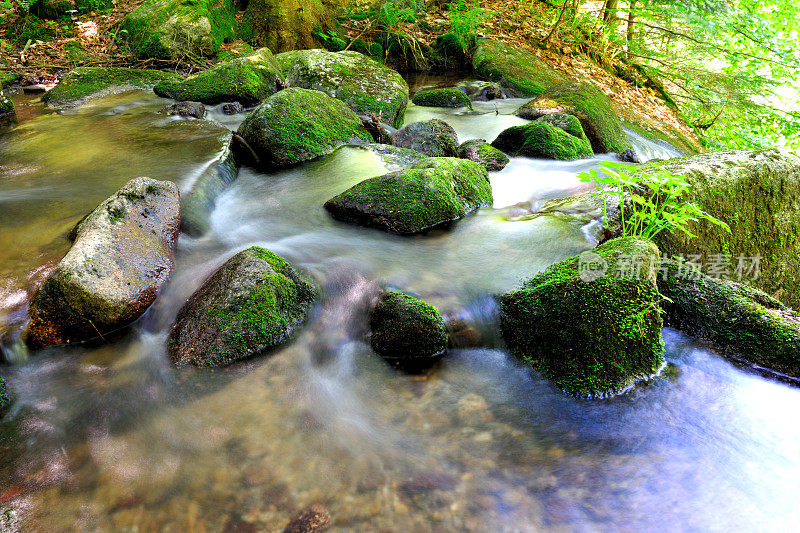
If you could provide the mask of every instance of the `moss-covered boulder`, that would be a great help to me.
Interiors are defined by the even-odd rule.
[[[731,234],[717,226],[704,221],[689,223],[689,229],[697,238],[680,233],[661,232],[656,239],[662,251],[670,256],[685,255],[698,255],[702,263],[711,264],[718,256],[729,256],[732,270],[742,265],[742,281],[760,289],[796,309],[800,309],[800,155],[774,150],[751,150],[710,153],[648,164],[640,172],[666,172],[685,177],[689,185],[684,197],[730,226]]]
[[[174,262],[173,254],[180,224],[180,200],[177,187],[171,182],[137,177],[102,203],[73,229],[74,243],[66,255],[45,280],[32,299],[29,311],[30,323],[27,332],[27,343],[32,349],[99,338],[106,339],[109,334],[134,322],[147,310],[170,275]]]
[[[265,249],[254,246],[236,254],[218,269],[188,300],[180,310],[172,327],[168,343],[168,351],[173,364],[179,367],[188,365],[204,367],[221,366],[268,351],[289,340],[305,322],[319,290],[313,280],[298,271],[282,258]]]
[[[382,121],[394,127],[399,127],[402,123],[408,101],[409,90],[407,84],[400,74],[386,66],[360,53],[351,51],[333,52],[318,49],[301,51],[295,56],[291,67],[286,75],[287,86],[318,90],[344,102],[358,114],[372,114],[379,115]]]
[[[92,99],[115,93],[136,89],[149,90],[159,82],[170,81],[174,82],[181,78],[175,73],[154,70],[108,67],[78,67],[67,73],[52,90],[46,93],[41,99],[51,107],[73,107]]]
[[[288,167],[329,153],[339,146],[346,144],[364,144],[372,142],[372,136],[363,125],[361,119],[344,103],[320,91],[298,88],[289,88],[275,94],[252,111],[239,127],[238,132],[247,142],[258,158],[257,165],[264,168]]]
[[[283,83],[283,78],[280,68],[270,50],[263,47],[252,55],[217,64],[209,69],[198,73],[180,81],[161,82],[153,87],[154,91],[157,95],[182,101],[198,101],[207,104],[217,104],[225,102],[235,101],[247,106],[256,105],[279,90]]]
[[[177,60],[198,56],[213,56],[224,42],[230,41],[236,33],[235,5],[233,0],[145,0],[140,6],[124,18],[121,26],[127,33],[127,38],[131,51],[139,59],[154,58]]]
[[[322,0],[249,0],[241,3],[246,6],[239,29],[239,36],[244,40],[256,46],[265,46],[276,52],[316,48],[322,44],[316,36],[335,27],[328,4]]]
[[[623,152],[631,148],[630,142],[623,129],[622,122],[611,100],[599,89],[590,83],[565,83],[551,87],[517,110],[516,114],[522,118],[534,119],[554,113],[573,115],[579,119],[585,133],[591,142],[593,150],[598,153]]]
[[[573,136],[587,142],[590,142],[580,122],[575,116],[561,113],[553,113],[539,117],[533,122],[541,122],[546,123],[561,129]]]
[[[303,50],[291,50],[283,52],[274,55],[275,59],[279,66],[285,79],[285,76],[291,68],[295,61],[298,56]]]
[[[488,39],[483,39],[479,41],[473,57],[473,71],[482,79],[497,82],[503,87],[519,97],[536,96],[553,86],[565,82],[564,76],[550,67],[534,54],[509,45]]]
[[[661,366],[663,353],[662,322],[656,278],[660,256],[658,248],[650,242],[633,237],[626,237],[606,242],[594,250],[555,264],[524,283],[521,288],[499,296],[502,335],[510,350],[550,379],[560,388],[571,394],[583,397],[602,397],[624,390],[637,379],[650,375]]]
[[[413,103],[420,106],[453,108],[466,107],[472,109],[471,101],[466,92],[455,88],[446,88],[442,89],[437,89],[418,91],[412,98]]]
[[[325,208],[337,219],[400,234],[416,234],[457,220],[478,208],[492,205],[492,191],[486,169],[475,162],[454,158],[429,158],[408,169],[401,170],[368,179],[354,186],[325,203]]]
[[[800,378],[800,316],[782,303],[763,292],[742,284],[723,279],[710,277],[675,261],[664,261],[662,271],[658,277],[658,289],[666,298],[662,303],[667,325],[698,337],[710,343],[723,354],[785,374]]]
[[[509,128],[505,130],[492,142],[492,146],[512,156],[523,156],[535,158],[552,159],[569,161],[581,158],[590,158],[595,156],[586,137],[582,138],[569,133],[563,129],[544,121],[535,121],[529,124]]]
[[[373,350],[391,365],[401,370],[411,373],[418,373],[427,370],[445,355],[448,341],[448,331],[443,317],[435,307],[403,292],[391,290],[382,293],[377,302],[371,310],[369,320],[371,335],[370,339]]]
[[[463,142],[458,148],[457,153],[457,157],[474,161],[480,164],[489,171],[498,171],[503,169],[510,161],[508,156],[501,151],[487,143],[485,139],[474,139]]]
[[[7,385],[5,380],[0,377],[0,419],[4,416],[10,407],[13,402],[11,395],[7,389]]]
[[[393,141],[396,146],[415,150],[429,157],[455,157],[459,145],[456,131],[447,123],[439,119],[432,119],[427,121],[413,122],[404,126],[393,135]]]

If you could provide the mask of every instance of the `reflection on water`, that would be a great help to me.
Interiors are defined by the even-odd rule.
[[[385,366],[364,341],[365,307],[379,284],[387,282],[415,291],[448,312],[464,309],[491,330],[492,316],[485,295],[507,289],[555,261],[591,247],[576,224],[550,216],[510,223],[496,209],[483,209],[459,222],[451,231],[404,238],[331,220],[321,206],[328,198],[386,168],[372,152],[345,147],[320,160],[270,176],[247,169],[217,203],[210,233],[196,240],[181,235],[176,273],[156,304],[123,342],[97,348],[46,349],[24,364],[2,369],[20,399],[0,434],[0,505],[12,505],[25,531],[165,531],[280,530],[293,511],[317,501],[327,504],[339,531],[458,531],[789,530],[800,518],[795,501],[800,484],[800,427],[794,422],[800,391],[744,373],[675,332],[665,330],[668,358],[675,370],[612,400],[591,402],[567,398],[500,350],[455,350],[428,380],[399,375]],[[163,100],[137,94],[112,97],[68,114],[40,117],[1,139],[0,220],[12,255],[0,261],[0,302],[11,302],[41,264],[58,259],[68,246],[62,235],[75,220],[131,177],[144,174],[184,183],[215,154],[215,125],[157,116]],[[323,296],[310,323],[297,340],[268,357],[213,371],[175,371],[168,363],[164,347],[169,325],[181,304],[211,271],[240,249],[253,244],[265,246],[312,273],[324,285]],[[515,159],[506,170],[492,175],[496,208],[576,191],[575,172],[598,161],[562,163]],[[503,129],[518,119],[500,114],[472,115],[411,107],[407,120],[443,115],[463,140]]]

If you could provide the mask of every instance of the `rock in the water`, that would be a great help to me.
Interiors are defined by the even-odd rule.
[[[662,302],[666,324],[707,341],[724,354],[800,379],[800,315],[765,293],[740,283],[710,277],[675,261],[664,261],[658,280],[659,291],[666,297]]]
[[[564,82],[564,76],[551,68],[535,55],[503,43],[487,39],[480,39],[473,58],[473,68],[475,73],[483,79],[496,82],[519,97],[530,96],[536,96],[553,86]]]
[[[489,171],[498,171],[503,169],[510,161],[507,155],[501,151],[487,143],[485,139],[472,139],[461,144],[458,149],[457,154],[459,158],[471,160],[480,164]]]
[[[236,33],[235,6],[233,0],[146,0],[122,20],[122,27],[127,33],[127,39],[132,53],[138,58],[182,59],[193,56],[210,56],[215,54],[223,43],[231,40]]]
[[[492,205],[492,192],[487,170],[475,162],[454,158],[429,158],[408,169],[393,172],[363,181],[325,203],[325,207],[334,218],[341,220],[405,235],[418,233],[456,221],[479,207]]]
[[[286,75],[287,86],[318,90],[344,102],[358,114],[374,114],[380,116],[381,120],[395,127],[399,127],[402,123],[408,101],[409,90],[407,84],[400,74],[386,66],[360,53],[351,51],[331,52],[316,50],[303,50],[295,55],[291,67]]]
[[[184,117],[202,119],[205,115],[205,107],[201,102],[184,101],[166,106],[161,112],[168,115],[176,115]]]
[[[438,119],[432,119],[427,121],[415,122],[408,124],[396,132],[394,136],[394,144],[400,147],[412,149],[431,157],[455,157],[459,145],[456,131],[448,124]]]
[[[428,158],[414,150],[383,144],[370,144],[359,148],[371,151],[379,157],[388,170],[398,170],[411,167]]]
[[[265,168],[288,167],[330,153],[337,147],[346,144],[364,144],[372,142],[372,136],[364,127],[361,120],[346,104],[319,91],[300,88],[289,88],[277,93],[253,110],[241,124],[238,132],[247,142],[259,159],[257,165]]]
[[[456,84],[456,88],[463,91],[467,94],[471,101],[491,101],[497,99],[504,99],[510,97],[509,93],[502,88],[497,82],[473,81],[464,81]]]
[[[328,529],[332,523],[332,518],[327,508],[321,504],[313,504],[299,512],[291,519],[284,530],[284,533],[316,533]]]
[[[502,335],[511,351],[533,366],[567,393],[583,397],[598,397],[622,391],[638,378],[648,376],[657,370],[662,363],[663,343],[661,336],[662,320],[659,307],[661,298],[656,285],[656,274],[660,260],[659,249],[650,242],[633,237],[609,240],[591,252],[586,252],[556,264],[525,282],[521,288],[499,296]]]
[[[188,299],[179,312],[170,334],[168,349],[171,360],[178,367],[189,365],[204,367],[221,366],[268,351],[290,339],[305,322],[316,297],[318,290],[313,280],[298,271],[282,258],[267,250],[254,246],[236,254],[223,265]]]
[[[563,160],[567,161],[582,158],[590,158],[594,156],[588,140],[569,133],[563,129],[545,121],[535,121],[531,123],[506,129],[492,142],[492,146],[512,156],[524,156],[536,158]]]
[[[10,407],[13,402],[10,394],[7,389],[6,381],[2,378],[0,378],[0,418],[2,418]]]
[[[684,196],[686,200],[694,202],[702,209],[729,225],[732,233],[705,221],[689,223],[689,230],[698,237],[693,238],[681,232],[662,232],[656,236],[657,245],[669,256],[698,255],[704,264],[709,265],[720,257],[730,259],[729,269],[734,271],[741,266],[741,281],[760,289],[796,309],[800,309],[800,156],[775,150],[716,152],[650,164],[643,167],[639,172],[659,172],[664,169],[674,175],[685,177],[689,184]]]
[[[634,163],[638,164],[642,163],[637,153],[631,148],[617,154],[618,159],[623,162]]]
[[[231,115],[241,113],[245,111],[245,107],[241,103],[237,102],[229,102],[221,105],[220,109],[223,113],[227,115]]]
[[[284,82],[280,68],[270,50],[265,47],[248,56],[224,62],[177,82],[163,82],[155,85],[154,91],[157,95],[178,100],[192,100],[214,105],[228,101],[236,101],[248,106],[258,104],[279,90]]]
[[[154,70],[108,67],[79,67],[72,70],[63,77],[56,86],[42,97],[42,101],[53,107],[70,107],[78,105],[90,99],[124,91],[136,89],[148,90],[161,81],[170,80],[178,80],[179,76],[173,73]]]
[[[28,346],[35,348],[101,338],[134,322],[147,310],[170,275],[174,262],[173,254],[180,223],[180,201],[178,189],[173,183],[145,178],[136,178],[102,203],[76,226],[73,232],[75,240],[71,249],[45,280],[32,299],[29,312],[31,320],[27,333]]]
[[[579,119],[585,133],[591,142],[593,150],[598,153],[623,152],[631,148],[630,141],[624,131],[622,122],[609,98],[599,89],[592,84],[584,83],[565,83],[549,88],[532,100],[517,110],[516,114],[522,118],[535,119],[553,113],[561,113],[575,116]]]
[[[412,99],[413,103],[420,106],[453,108],[466,107],[472,109],[471,101],[466,92],[455,88],[425,90],[417,92]]]
[[[538,118],[533,122],[541,122],[546,123],[561,129],[573,136],[587,142],[590,142],[584,131],[580,122],[575,116],[561,113],[551,113]]]
[[[394,367],[410,373],[422,372],[434,365],[446,352],[448,338],[447,329],[444,319],[436,308],[414,297],[402,292],[392,290],[383,293],[371,311],[369,320],[371,333],[371,344],[374,351]]]

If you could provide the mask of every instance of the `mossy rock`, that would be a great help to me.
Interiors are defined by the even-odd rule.
[[[680,233],[661,232],[656,239],[663,252],[671,256],[699,255],[706,264],[719,254],[731,255],[735,266],[738,257],[749,258],[760,257],[759,276],[745,275],[742,281],[760,289],[796,309],[800,309],[800,155],[770,149],[720,152],[709,153],[647,164],[639,172],[661,173],[664,169],[674,175],[685,177],[689,184],[684,198],[729,225],[731,233],[706,221],[690,222],[688,228],[696,237]]]
[[[447,123],[439,119],[432,119],[427,121],[413,122],[403,127],[394,134],[393,139],[396,146],[415,150],[429,157],[455,157],[459,145],[456,131]]]
[[[662,271],[658,277],[658,289],[666,298],[662,303],[667,325],[698,337],[710,343],[723,354],[800,379],[800,316],[782,303],[763,292],[745,285],[728,280],[710,277],[673,261],[664,261]]]
[[[31,8],[32,12],[43,19],[58,20],[69,15],[74,11],[81,13],[103,10],[107,10],[113,6],[113,0],[38,0]]]
[[[479,41],[473,57],[473,71],[482,79],[497,82],[503,87],[519,97],[535,97],[550,88],[565,81],[564,76],[547,65],[542,60],[532,53],[489,39],[483,39]]]
[[[409,373],[420,373],[429,369],[445,355],[448,341],[448,333],[445,320],[435,307],[417,298],[399,291],[391,290],[382,293],[377,302],[371,310],[369,320],[371,335],[370,339],[373,350],[392,366]]]
[[[289,50],[291,51],[282,52],[274,56],[276,61],[280,68],[284,78],[285,76],[291,68],[298,56],[303,50]]]
[[[510,161],[509,157],[501,151],[487,143],[485,139],[473,139],[465,142],[460,145],[457,151],[458,158],[466,159],[477,162],[489,171],[498,171],[503,169]]]
[[[0,419],[4,416],[10,407],[13,402],[12,396],[7,389],[7,385],[5,380],[0,377]]]
[[[198,101],[207,104],[216,104],[234,101],[247,106],[256,105],[276,92],[284,82],[280,67],[269,49],[263,48],[249,56],[224,62],[177,82],[162,82],[154,86],[154,91],[157,95],[182,101]]]
[[[416,93],[412,99],[413,103],[420,106],[453,108],[468,107],[471,111],[472,107],[470,99],[464,91],[453,88],[446,88],[442,89],[436,89],[420,91]]]
[[[590,141],[586,135],[581,123],[575,116],[561,113],[553,113],[539,117],[533,122],[543,122],[559,128],[573,136],[585,141],[590,142]]]
[[[363,181],[325,203],[325,208],[337,219],[404,235],[415,234],[454,222],[480,207],[492,206],[492,192],[487,170],[475,162],[453,158],[429,158],[407,169],[397,171]]]
[[[304,50],[297,54],[286,76],[287,86],[318,90],[344,102],[358,114],[380,115],[381,121],[398,128],[402,123],[408,101],[409,91],[407,84],[400,74],[386,66],[358,52],[328,52],[324,50]]]
[[[7,87],[15,83],[22,78],[22,75],[16,72],[6,71],[0,71],[0,89]]]
[[[239,27],[239,37],[254,46],[265,46],[276,52],[316,48],[322,45],[319,35],[329,33],[336,28],[330,13],[330,6],[321,0],[248,0]]]
[[[74,243],[66,255],[51,272],[32,298],[29,311],[30,319],[26,340],[31,349],[97,339],[107,339],[110,334],[127,326],[137,320],[155,300],[161,287],[168,280],[174,264],[174,251],[180,223],[180,197],[175,183],[137,177],[102,203],[76,226],[72,233]]]
[[[223,43],[232,40],[236,34],[235,6],[233,0],[145,0],[141,5],[123,19],[121,26],[127,33],[127,40],[134,56],[140,59],[154,58],[176,60],[198,56],[212,56],[217,53]]]
[[[662,365],[663,345],[661,334],[662,321],[655,275],[660,259],[660,251],[650,242],[632,236],[608,241],[594,250],[555,264],[524,283],[521,288],[499,296],[501,327],[504,340],[513,353],[535,368],[567,393],[581,397],[603,397],[623,391],[636,380],[651,375]]]
[[[289,88],[275,94],[252,111],[239,127],[238,132],[248,143],[260,160],[255,163],[262,168],[288,167],[329,153],[339,146],[347,144],[366,144],[372,142],[372,136],[364,127],[360,118],[344,103],[320,91],[298,88]]]
[[[547,122],[537,121],[528,124],[509,128],[500,133],[496,139],[492,142],[492,146],[511,156],[523,156],[535,158],[552,159],[569,161],[581,158],[589,158],[594,157],[590,144],[585,136],[581,138],[571,134],[566,131]]]
[[[108,67],[78,67],[67,73],[52,90],[46,93],[41,99],[51,107],[71,107],[79,105],[90,99],[134,89],[149,90],[160,82],[172,82],[177,81],[181,78],[175,73],[154,70]]]
[[[579,119],[585,133],[591,142],[593,150],[598,153],[623,152],[631,148],[630,142],[623,129],[623,124],[611,100],[599,89],[592,84],[575,82],[557,85],[549,88],[535,98],[518,109],[516,115],[528,119],[534,119],[554,113],[569,114]]]
[[[168,350],[172,363],[177,366],[217,367],[266,352],[279,346],[291,338],[306,321],[318,293],[318,288],[312,279],[296,270],[283,258],[265,249],[254,246],[236,254],[218,269],[182,306],[172,327],[168,343]]]

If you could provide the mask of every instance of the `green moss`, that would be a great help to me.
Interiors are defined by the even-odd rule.
[[[274,56],[276,61],[278,64],[284,77],[294,63],[299,54],[303,51],[301,50],[293,50],[289,51],[283,52]]]
[[[547,122],[536,121],[529,124],[509,128],[505,130],[492,142],[492,146],[512,156],[522,156],[563,160],[570,160],[595,157],[587,138],[571,135],[564,130]]]
[[[471,101],[464,91],[453,88],[446,88],[444,89],[439,89],[420,91],[415,94],[412,100],[414,104],[422,106],[455,108],[462,107],[468,107],[471,111],[472,107]]]
[[[54,88],[43,96],[42,100],[50,105],[57,106],[69,106],[76,105],[89,98],[115,91],[137,88],[142,89],[149,89],[161,81],[179,79],[177,74],[153,70],[104,67],[79,67],[66,74]]]
[[[9,71],[0,71],[0,90],[16,82],[22,78],[22,75],[18,73]]]
[[[559,128],[573,136],[585,141],[589,142],[589,141],[579,120],[576,116],[560,113],[552,113],[536,119],[537,122],[543,122]]]
[[[15,113],[15,109],[12,101],[8,98],[0,90],[0,117],[6,115]]]
[[[127,33],[127,38],[132,52],[138,58],[180,59],[200,55],[213,55],[218,51],[222,43],[231,40],[235,34],[236,25],[234,3],[230,0],[146,0],[123,20],[122,27]]]
[[[536,56],[530,53],[493,40],[483,39],[479,42],[473,58],[473,68],[476,74],[482,79],[498,82],[505,88],[513,92],[518,96],[537,96],[549,88],[564,81],[564,76],[552,69]]]
[[[498,171],[503,169],[510,161],[508,156],[499,150],[489,144],[483,139],[472,139],[461,144],[457,153],[458,157],[471,160],[480,164],[489,171]]]
[[[589,282],[580,278],[579,267],[580,257],[576,256],[556,264],[524,283],[523,288],[499,296],[502,335],[512,352],[534,367],[568,393],[583,397],[603,396],[623,390],[636,379],[652,374],[661,366],[663,351],[661,335],[662,320],[658,304],[660,299],[654,275],[660,252],[652,243],[635,238],[621,238],[606,242],[594,251],[608,266],[607,275]],[[615,276],[630,260],[639,267],[639,275]]]
[[[13,400],[9,392],[8,392],[6,383],[4,379],[0,377],[0,417],[4,416],[8,409],[12,405]]]

